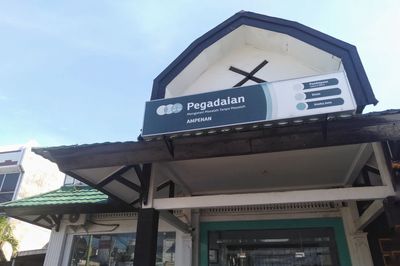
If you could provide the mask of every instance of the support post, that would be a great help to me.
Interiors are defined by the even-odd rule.
[[[378,142],[372,143],[374,151],[376,160],[379,170],[381,178],[383,185],[385,185],[393,191],[393,194],[395,194],[394,191],[392,176],[391,170],[390,170],[386,160],[385,153],[382,146],[382,143]]]
[[[191,219],[193,231],[192,230],[192,235],[193,243],[192,250],[193,254],[192,259],[192,266],[199,266],[199,262],[200,258],[199,256],[200,242],[200,213],[199,209],[193,209],[192,211],[192,215]]]
[[[348,245],[350,253],[351,260],[353,266],[373,266],[373,263],[368,241],[367,237],[367,233],[357,230],[354,222],[357,216],[355,202],[349,202],[349,206],[341,208],[341,212]]]
[[[359,218],[355,220],[355,224],[356,230],[363,230],[381,214],[382,214],[384,210],[384,206],[382,200],[375,200],[363,213]]]
[[[59,230],[57,231],[53,229],[50,236],[50,240],[48,245],[46,254],[43,266],[47,266],[62,265],[63,256],[65,255],[64,253],[66,240],[67,236],[67,226],[65,223],[61,223],[60,226]]]
[[[155,266],[156,261],[157,243],[157,239],[159,216],[159,212],[151,207],[147,209],[141,209],[139,212],[138,217],[136,239],[135,252],[134,261],[134,265],[143,266]]]

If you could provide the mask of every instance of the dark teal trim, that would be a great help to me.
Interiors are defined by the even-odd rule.
[[[334,229],[336,242],[339,255],[340,265],[345,266],[351,266],[351,261],[344,230],[343,224],[341,218],[323,218],[319,219],[301,219],[279,220],[246,221],[211,222],[205,222],[200,224],[200,266],[208,266],[208,232],[216,230],[235,230],[258,229],[274,229],[313,228],[330,227]]]

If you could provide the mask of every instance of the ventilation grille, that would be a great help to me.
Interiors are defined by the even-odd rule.
[[[338,209],[345,206],[345,203],[341,202],[312,202],[310,203],[296,203],[282,204],[260,205],[238,206],[217,207],[215,208],[203,209],[200,211],[201,215],[211,215],[234,214],[266,214],[286,212],[293,212],[316,211],[322,211],[324,210],[329,211]],[[95,219],[126,218],[137,218],[137,212],[122,212],[118,213],[97,213],[90,216]],[[173,210],[173,214],[178,217],[183,216],[183,210]]]
[[[201,210],[201,215],[209,215],[232,214],[241,214],[258,213],[256,214],[264,213],[289,212],[313,211],[330,210],[334,210],[344,206],[344,203],[340,202],[313,202],[311,203],[298,203],[282,204],[260,205],[238,206],[219,207],[215,208],[205,209]]]
[[[121,212],[117,213],[97,213],[90,216],[93,218],[98,219],[115,218],[128,218],[137,217],[137,213],[135,212]]]

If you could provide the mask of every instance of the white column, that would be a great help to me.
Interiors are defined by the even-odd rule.
[[[341,211],[348,245],[352,264],[354,266],[373,266],[373,263],[371,255],[367,237],[367,233],[360,231],[356,231],[355,222],[357,216],[355,212],[355,208],[354,203],[349,203],[350,206],[341,208]]]
[[[176,240],[176,249],[175,247],[176,255],[175,260],[176,266],[191,266],[192,264],[192,238],[190,234],[185,234],[179,231],[177,231]]]
[[[67,238],[66,230],[67,226],[63,223],[61,223],[60,228],[61,229],[57,232],[53,229],[51,233],[49,242],[44,263],[44,266],[61,266],[65,248],[66,236]]]

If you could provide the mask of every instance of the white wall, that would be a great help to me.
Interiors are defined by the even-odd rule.
[[[33,153],[30,146],[25,147],[23,158],[22,157],[21,166],[23,172],[18,185],[17,184],[15,199],[20,199],[40,194],[57,189],[62,186],[64,179],[64,174],[60,172],[55,164]],[[41,249],[48,243],[50,236],[50,230],[46,229],[14,219],[10,219],[11,223],[14,228],[14,234],[19,242],[19,246],[18,251],[24,251],[28,250]]]
[[[311,45],[307,44],[288,35],[248,26],[241,26],[208,47],[202,52],[166,86],[166,98],[181,96],[230,88],[244,78],[244,76],[230,71],[228,67],[233,66],[242,70],[250,72],[252,70],[264,60],[268,60],[268,64],[258,71],[255,76],[270,82],[275,81],[336,72],[339,70],[341,63],[340,59]],[[244,85],[250,85],[255,82],[249,81]]]

